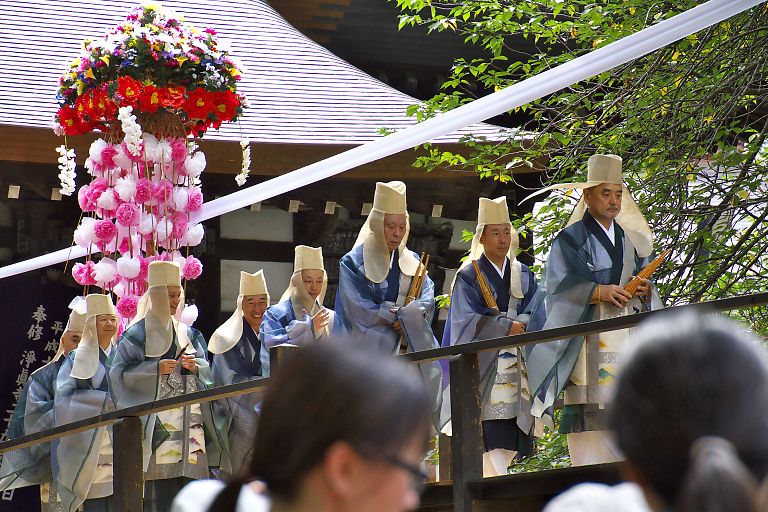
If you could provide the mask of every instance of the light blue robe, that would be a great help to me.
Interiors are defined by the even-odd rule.
[[[458,272],[452,292],[450,307],[443,338],[443,346],[450,346],[506,336],[514,321],[529,324],[533,300],[537,291],[537,284],[534,274],[522,263],[520,267],[520,277],[523,299],[511,297],[509,290],[512,268],[508,259],[503,279],[484,255],[477,261],[481,272],[492,292],[499,310],[495,311],[487,306],[481,292],[474,267],[470,264]],[[486,446],[488,450],[498,447],[522,452],[531,441],[525,437],[532,433],[533,419],[530,413],[530,395],[520,349],[506,349],[498,352],[480,352],[483,405],[482,418],[486,435]],[[500,425],[499,420],[516,420],[515,425]],[[443,365],[445,370],[444,383],[448,382],[447,365]],[[518,444],[518,438],[525,446]]]
[[[303,346],[313,342],[317,338],[310,315],[306,314],[301,318],[297,318],[293,308],[292,300],[290,298],[271,306],[266,311],[260,327],[260,338],[262,342],[261,355],[261,363],[263,375],[268,376],[270,372],[270,363],[269,352],[272,347],[282,344],[293,344],[299,346]]]
[[[55,501],[57,492],[64,511],[73,512],[83,503],[86,510],[106,510],[113,492],[111,443],[112,427],[102,427],[53,440],[52,445],[52,469],[55,481],[49,496],[49,502]],[[115,409],[109,391],[109,360],[103,351],[99,348],[99,364],[93,377],[86,379],[78,379],[71,376],[76,349],[63,362],[57,376],[54,404],[55,426],[97,416]]]
[[[397,257],[393,258],[395,263],[386,279],[380,283],[374,283],[366,278],[363,257],[363,244],[354,248],[340,260],[339,281],[335,306],[336,315],[334,329],[336,334],[345,338],[351,343],[359,343],[385,354],[398,354],[400,346],[400,337],[391,326],[396,320],[400,321],[405,342],[410,353],[440,347],[430,327],[435,308],[433,281],[426,275],[419,297],[404,307],[404,303],[412,278],[400,272]],[[438,361],[418,365],[422,379],[433,400],[433,419],[437,429],[442,428],[443,422],[439,417],[442,400],[442,372]],[[417,260],[419,256],[411,252]]]
[[[32,372],[20,396],[8,427],[7,436],[9,440],[49,429],[54,426],[54,397],[58,372],[65,357],[61,357]],[[30,447],[12,451],[3,455],[0,467],[0,491],[34,485],[41,485],[51,481],[50,443],[42,443]]]
[[[646,265],[650,262],[651,257],[639,258],[630,238],[616,222],[614,244],[587,211],[583,220],[566,227],[555,239],[546,262],[541,289],[543,299],[536,308],[545,308],[547,320],[533,328],[550,329],[608,317],[638,312],[663,307],[654,285],[650,303],[642,303],[635,297],[623,310],[604,304],[600,307],[589,303],[598,284],[615,284],[623,286]],[[529,382],[536,401],[532,409],[536,416],[544,415],[569,382],[585,345],[585,336],[576,337],[539,344],[528,348],[526,355]],[[603,415],[602,400],[590,397],[605,393],[602,383],[607,375],[597,370],[597,357],[592,357],[593,367],[588,373],[589,383],[579,387],[579,393],[590,396],[571,402],[593,406],[595,417]],[[567,410],[560,430],[566,433],[601,429],[589,426],[582,412],[575,411],[573,416]],[[586,350],[595,354],[602,351],[598,337],[589,337]]]
[[[187,479],[207,478],[209,466],[217,466],[221,463],[222,441],[218,428],[224,421],[215,417],[209,401],[182,408],[142,417],[145,478],[147,482],[145,493],[145,510],[167,510],[175,494]],[[141,320],[126,330],[119,340],[110,372],[110,383],[115,402],[118,408],[128,407],[209,388],[214,384],[207,356],[207,346],[201,333],[194,328],[188,327],[187,335],[196,353],[197,373],[191,374],[177,366],[177,370],[167,376],[159,374],[159,363],[161,359],[178,358],[180,351],[175,336],[167,353],[160,357],[146,357],[145,348],[146,338],[145,321]]]
[[[222,429],[226,442],[225,450],[229,463],[222,462],[222,469],[234,475],[240,474],[241,470],[249,466],[251,452],[254,442],[258,420],[258,407],[262,398],[262,392],[255,392],[232,397],[217,401],[215,407],[219,409],[225,420]],[[220,386],[235,384],[260,378],[263,374],[261,362],[261,344],[258,333],[255,333],[248,323],[243,319],[243,332],[237,344],[227,352],[213,355],[211,365],[214,384]]]

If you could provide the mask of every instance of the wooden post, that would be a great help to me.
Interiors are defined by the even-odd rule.
[[[278,367],[284,364],[291,356],[294,350],[298,349],[297,345],[287,344],[281,344],[272,347],[270,350],[270,373],[274,373]]]
[[[464,354],[450,361],[451,388],[452,432],[451,447],[454,512],[473,512],[473,497],[468,485],[469,481],[482,478],[482,456],[483,452],[479,362],[477,354]]]
[[[451,480],[451,437],[440,432],[438,440],[439,466],[438,480],[442,482]]]
[[[142,424],[140,417],[125,417],[117,420],[113,425],[113,453],[114,509],[123,512],[143,512],[143,492],[144,488],[143,469]]]

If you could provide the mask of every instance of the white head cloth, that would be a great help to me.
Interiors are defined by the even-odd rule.
[[[96,320],[97,315],[116,315],[116,311],[110,295],[96,294],[89,294],[86,298],[87,312],[82,337],[76,350],[72,369],[70,375],[78,379],[89,379],[95,375],[99,362],[99,347]],[[117,332],[117,328],[110,342],[114,343]]]
[[[211,337],[208,348],[211,353],[218,354],[225,353],[234,347],[238,342],[242,335],[243,323],[243,315],[242,304],[245,296],[251,296],[266,295],[267,301],[267,306],[269,306],[270,300],[265,279],[263,270],[260,270],[253,274],[242,271],[240,273],[240,280],[239,293],[236,304],[236,308],[232,316],[215,331]]]
[[[294,270],[288,287],[281,297],[280,302],[284,301],[290,298],[294,312],[297,318],[303,318],[305,309],[311,316],[321,309],[325,296],[327,288],[327,272],[325,271],[322,253],[322,248],[314,248],[303,245],[295,246]],[[316,301],[308,294],[302,280],[302,270],[323,270],[323,283],[321,291]]]
[[[143,319],[145,320],[145,351],[146,357],[161,357],[170,349],[173,340],[174,329],[177,333],[177,344],[182,348],[186,347],[189,342],[186,325],[179,323],[171,314],[167,286],[181,286],[180,269],[178,263],[165,261],[154,261],[148,265],[148,288],[139,301],[136,314],[130,324],[131,326]],[[183,307],[184,301],[183,289],[182,289],[179,308]]]
[[[406,229],[405,234],[398,248],[400,271],[406,275],[414,276],[419,265],[419,260],[409,251],[405,251],[410,229],[410,225],[406,199],[406,185],[400,181],[392,181],[387,183],[377,182],[372,209],[358,236],[354,246],[363,245],[363,253],[366,278],[375,283],[382,283],[386,278],[390,270],[391,255],[386,243],[384,232],[384,214],[406,214]]]
[[[605,183],[622,185],[623,189],[621,211],[615,220],[620,225],[632,242],[641,258],[649,256],[653,251],[653,234],[645,218],[622,180],[622,158],[616,155],[595,154],[588,159],[588,173],[586,182],[580,182],[557,184],[546,187],[527,197],[524,201],[530,198],[555,189],[577,189],[584,190]],[[583,194],[572,213],[566,227],[582,219],[587,208]]]
[[[69,305],[71,311],[65,328],[62,332],[62,338],[65,333],[70,332],[82,334],[84,329],[87,310],[87,304],[85,298],[81,296],[78,296],[73,299]],[[57,351],[52,360],[56,361],[64,355],[64,347],[60,338]]]
[[[510,220],[506,197],[500,197],[496,199],[479,198],[478,222],[471,246],[469,254],[458,270],[460,270],[471,264],[475,260],[479,259],[485,252],[484,245],[479,241],[486,225],[502,224],[510,226],[511,242],[507,256],[510,262],[510,294],[514,297],[520,299],[524,297],[521,280],[521,264],[516,258],[519,245],[519,235],[512,225]]]

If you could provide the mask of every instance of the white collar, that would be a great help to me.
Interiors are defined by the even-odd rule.
[[[395,253],[399,253],[398,249],[391,251],[390,266],[389,265],[390,270],[393,266],[394,264]]]
[[[112,351],[112,346],[111,342],[107,348],[108,349],[101,349],[105,354],[108,358],[109,357]]]
[[[495,269],[502,279],[504,278],[504,273],[506,269],[507,265],[507,259],[508,259],[505,255],[504,260],[502,267],[500,268],[492,261],[486,255],[486,259],[490,262],[494,269]]]
[[[603,230],[606,234],[610,242],[614,245],[615,245],[615,221],[612,220],[611,224],[609,228],[605,228],[605,227],[601,222],[597,221],[597,223]]]

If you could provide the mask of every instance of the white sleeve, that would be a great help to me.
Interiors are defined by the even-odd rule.
[[[544,508],[542,512],[651,512],[650,508],[645,501],[642,490],[638,485],[631,483],[625,483],[614,486],[609,486],[601,484],[588,483],[578,485],[566,491],[555,498]]]
[[[225,484],[218,480],[196,480],[187,485],[175,496],[170,512],[207,512],[219,493],[225,488]],[[238,498],[237,512],[268,512],[270,507],[268,498],[253,491],[250,486],[246,485],[242,488]]]
[[[190,483],[181,489],[172,502],[171,512],[207,512],[216,497],[224,488],[225,484],[218,480],[198,480]]]

